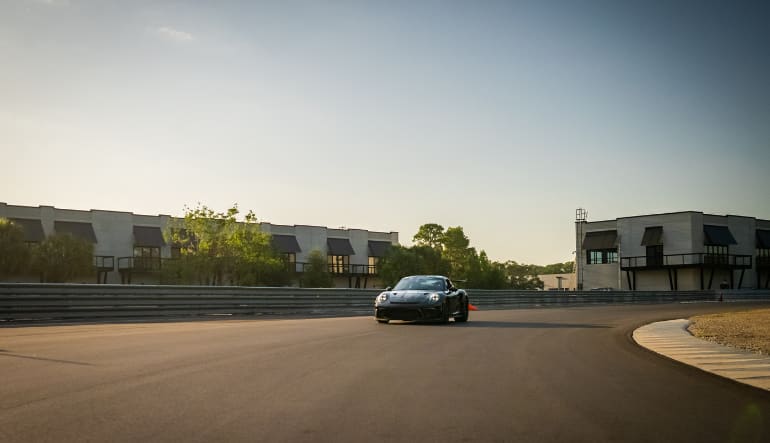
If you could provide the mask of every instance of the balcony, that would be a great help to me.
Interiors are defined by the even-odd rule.
[[[162,268],[162,261],[160,257],[118,257],[118,270],[121,272],[159,272]]]
[[[699,267],[734,269],[751,269],[753,256],[749,255],[720,254],[690,253],[688,254],[671,254],[660,256],[647,256],[621,257],[620,262],[621,270],[636,270],[670,268]]]
[[[114,271],[115,267],[114,260],[114,256],[103,256],[97,255],[93,257],[94,268],[101,272],[107,272]]]
[[[375,276],[378,272],[377,266],[371,265],[347,264],[342,265],[338,264],[328,264],[327,267],[328,272],[333,275],[348,275],[361,276],[368,275]]]

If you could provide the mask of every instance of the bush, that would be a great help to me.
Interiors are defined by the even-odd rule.
[[[88,276],[95,272],[93,264],[93,245],[86,241],[67,234],[56,234],[46,238],[36,249],[33,256],[33,270],[41,276],[41,281],[55,283],[67,282],[77,278]]]
[[[30,249],[25,242],[24,232],[22,227],[4,218],[0,218],[0,279],[8,276],[21,274],[28,270],[31,254]]]

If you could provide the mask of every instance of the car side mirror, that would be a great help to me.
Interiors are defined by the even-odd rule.
[[[392,288],[389,286],[388,286],[383,290],[386,291],[390,291]]]

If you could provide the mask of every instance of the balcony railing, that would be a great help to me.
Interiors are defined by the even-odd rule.
[[[762,256],[757,256],[756,259],[757,268],[770,268],[770,257]]]
[[[114,256],[107,256],[95,255],[93,258],[93,263],[95,268],[100,271],[113,271],[115,268],[114,260]]]
[[[660,256],[647,256],[621,257],[620,263],[623,270],[629,269],[633,269],[700,266],[710,266],[743,269],[751,268],[753,256],[749,255],[719,254],[693,253],[687,254],[672,254]]]
[[[174,258],[144,257],[118,257],[118,271],[145,272],[156,272],[162,270],[167,263],[179,260]],[[379,271],[378,266],[374,265],[346,264],[341,265],[337,264],[327,264],[327,272],[333,275],[362,275],[377,276]],[[305,262],[285,262],[284,265],[287,272],[296,273],[306,273],[310,263]],[[110,257],[109,258],[114,261],[114,258]],[[115,269],[113,265],[110,269]]]
[[[146,272],[156,272],[162,270],[162,259],[159,257],[118,257],[118,270],[121,271]]]

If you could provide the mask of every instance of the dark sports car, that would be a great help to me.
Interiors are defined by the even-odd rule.
[[[455,322],[464,322],[468,321],[469,305],[468,296],[464,290],[456,288],[447,277],[436,275],[416,275],[402,278],[393,289],[388,288],[377,296],[375,303],[375,319],[381,323],[386,323],[392,320],[420,321],[439,321],[445,323],[454,318]]]

